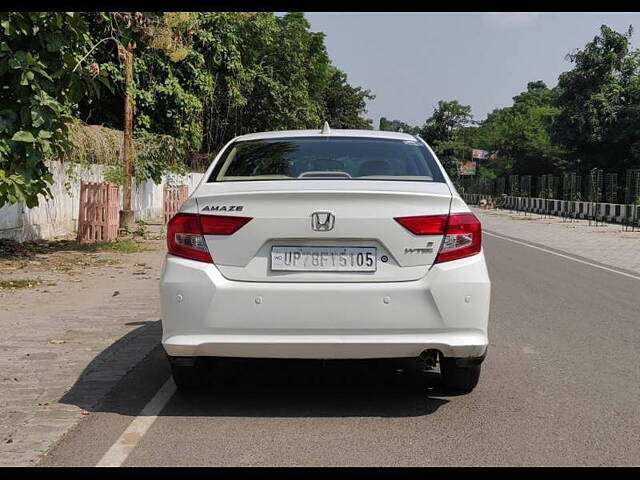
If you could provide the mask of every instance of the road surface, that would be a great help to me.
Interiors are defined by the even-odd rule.
[[[172,394],[168,365],[159,347],[123,379],[99,408],[89,414],[42,459],[42,465],[97,465],[100,461],[129,465],[639,465],[640,460],[640,276],[603,268],[489,234],[485,236],[485,250],[492,283],[490,345],[478,388],[468,396],[447,396],[440,390],[437,374],[421,373],[410,364],[382,365],[383,372],[374,374],[357,363],[338,370],[316,366],[302,368],[297,364],[274,365],[255,361],[227,378],[223,387],[196,392]]]

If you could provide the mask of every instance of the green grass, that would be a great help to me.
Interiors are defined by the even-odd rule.
[[[30,288],[38,285],[43,282],[39,279],[18,279],[16,280],[12,280],[0,281],[0,289],[17,289]]]
[[[95,252],[114,251],[120,253],[135,253],[149,250],[131,238],[123,238],[113,242],[106,242],[81,244],[74,240],[65,240],[43,241],[19,243],[12,240],[0,239],[0,259],[5,259],[11,261],[34,258],[37,255],[43,255],[60,252]]]
[[[92,252],[112,251],[125,254],[146,251],[147,249],[130,238],[123,238],[125,239],[120,239],[114,242],[102,242],[86,244],[77,244],[77,250],[81,251]]]

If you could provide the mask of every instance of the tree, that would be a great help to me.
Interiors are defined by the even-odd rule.
[[[170,61],[172,55],[147,46],[174,45],[167,38],[180,38],[186,28],[174,29],[174,35],[158,34],[158,28],[144,38],[138,38],[134,68],[134,100],[136,111],[135,135],[168,134],[178,139],[187,156],[193,153],[214,154],[227,141],[237,135],[254,131],[303,128],[319,128],[326,117],[333,126],[369,128],[369,123],[362,118],[367,100],[373,98],[371,92],[348,84],[346,75],[331,66],[324,44],[324,34],[310,31],[304,15],[295,13],[279,17],[272,13],[222,12],[196,13],[195,26],[186,30],[190,41],[179,44],[180,62]],[[124,81],[113,44],[99,47],[100,68],[108,71],[117,86],[112,98],[98,104],[89,101],[81,103],[82,119],[118,129],[123,113],[121,101]],[[86,14],[97,39],[110,35],[111,25],[93,14]],[[181,25],[173,15],[187,15],[181,12],[162,16],[170,25]]]
[[[499,159],[490,160],[484,165],[502,175],[511,173],[539,175],[563,168],[564,148],[553,142],[551,138],[556,119],[560,111],[555,105],[557,92],[549,89],[543,81],[537,81],[527,84],[527,90],[513,97],[513,106],[495,110],[488,115],[486,120],[480,123],[479,127],[470,133],[467,142],[476,147],[499,153]]]
[[[625,33],[619,33],[603,24],[598,35],[582,49],[567,55],[567,59],[575,64],[573,69],[560,75],[558,85],[559,95],[557,105],[562,110],[558,117],[554,138],[568,148],[571,166],[587,170],[594,167],[623,170],[640,159],[639,108],[639,83],[638,52],[630,52],[631,26]]]
[[[111,40],[117,49],[117,56],[124,69],[123,88],[123,169],[124,197],[121,224],[132,224],[133,214],[131,207],[131,194],[134,158],[133,146],[134,102],[136,88],[134,76],[134,52],[140,42],[152,49],[163,51],[174,63],[182,60],[190,53],[183,40],[186,32],[189,37],[196,26],[196,15],[185,12],[156,13],[128,12],[100,12],[92,16],[96,24],[101,28],[103,37],[97,40],[94,49],[104,42]],[[111,64],[111,71],[118,70]]]
[[[68,125],[76,111],[75,106],[82,96],[98,96],[102,85],[108,85],[107,77],[89,61],[84,68],[76,68],[80,60],[88,55],[91,40],[87,26],[79,14],[59,12],[1,12],[0,17],[0,86],[0,184],[0,206],[20,202],[32,207],[38,204],[38,195],[49,196],[52,177],[46,162],[54,155],[62,153],[68,145]]]
[[[502,176],[514,173],[525,175],[537,175],[570,171],[586,172],[595,167],[624,174],[626,169],[640,167],[640,50],[632,50],[630,42],[632,29],[619,33],[603,24],[599,34],[582,48],[566,56],[574,64],[572,69],[559,75],[558,86],[550,90],[543,81],[528,82],[526,91],[514,96],[512,106],[493,110],[486,119],[475,126],[471,119],[470,109],[456,102],[441,102],[421,130],[423,135],[441,156],[448,170],[452,170],[455,162],[462,155],[467,159],[471,148],[479,148],[491,151],[494,155],[479,164],[480,175]],[[396,130],[409,127],[398,120],[391,122],[382,117],[380,129]]]
[[[454,140],[461,129],[471,124],[473,119],[470,106],[460,104],[457,100],[447,101],[441,100],[431,116],[426,121],[421,130],[422,136],[428,141],[432,143],[448,141]]]
[[[420,127],[411,126],[401,121],[397,120],[388,120],[384,117],[380,117],[379,128],[382,131],[392,131],[408,133],[412,135],[420,134]]]
[[[67,158],[62,151],[68,138],[67,126],[74,116],[86,122],[124,131],[124,167],[110,177],[121,179],[125,189],[125,210],[129,207],[132,164],[138,181],[150,178],[158,182],[165,167],[177,167],[178,160],[194,154],[212,155],[233,136],[254,131],[308,128],[319,128],[326,118],[334,128],[371,128],[371,121],[364,118],[367,100],[375,98],[369,90],[350,85],[345,73],[331,65],[321,32],[312,32],[302,12],[285,14],[234,12],[93,12],[78,14],[50,13],[1,13],[3,35],[0,44],[0,75],[3,87],[0,91],[0,203],[26,201],[31,206],[37,204],[38,193],[45,193],[49,178],[45,158]]]
[[[216,152],[224,142],[236,135],[255,131],[306,128],[319,128],[323,116],[322,93],[329,76],[329,61],[322,34],[309,32],[309,24],[302,13],[291,13],[278,17],[271,13],[202,13],[201,26],[208,34],[203,40],[203,52],[210,61],[208,67],[216,80],[216,95],[209,97],[205,105],[205,135],[203,152]]]
[[[368,129],[372,129],[372,120],[361,117],[366,113],[366,100],[374,100],[375,96],[369,90],[365,90],[360,87],[353,87],[348,83],[346,74],[335,67],[330,67],[330,75],[327,83],[322,90],[323,118],[334,128]]]
[[[201,13],[197,48],[207,60],[206,69],[212,74],[215,92],[204,99],[202,153],[214,153],[233,136],[255,131],[291,129],[320,128],[325,118],[333,127],[370,128],[370,123],[362,118],[367,100],[373,98],[371,92],[348,84],[345,74],[331,66],[324,42],[324,34],[309,31],[310,26],[302,13],[292,13],[279,17],[271,13],[227,13]]]
[[[473,124],[473,119],[470,106],[460,104],[457,100],[447,101],[438,101],[438,107],[434,109],[433,114],[426,121],[421,130],[421,135],[434,149],[440,155],[442,155],[441,160],[449,173],[453,175],[456,171],[457,163],[462,160],[469,148],[461,138],[461,134],[465,128]]]

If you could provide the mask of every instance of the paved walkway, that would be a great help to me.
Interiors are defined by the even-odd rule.
[[[519,239],[560,251],[631,272],[640,273],[640,230],[624,231],[623,225],[609,224],[589,225],[588,220],[563,221],[561,217],[550,217],[544,218],[538,214],[527,214],[511,212],[507,210],[487,210],[472,208],[481,221],[484,230],[513,238]]]
[[[158,281],[164,249],[163,241],[150,242],[153,250],[129,254],[105,253],[95,254],[63,253],[79,257],[111,258],[120,263],[79,267],[73,272],[46,270],[48,260],[35,261],[13,272],[0,271],[0,280],[12,280],[22,277],[39,278],[44,282],[35,288],[15,290],[0,289],[0,440],[0,465],[34,465],[43,453],[96,405],[126,373],[145,357],[158,343],[160,336]]]

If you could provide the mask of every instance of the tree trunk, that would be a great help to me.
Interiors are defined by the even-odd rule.
[[[133,88],[133,44],[129,43],[123,53],[125,69],[125,93],[124,116],[124,133],[123,156],[124,186],[124,202],[123,209],[126,211],[132,211],[132,188],[133,166],[133,96],[132,92]]]

